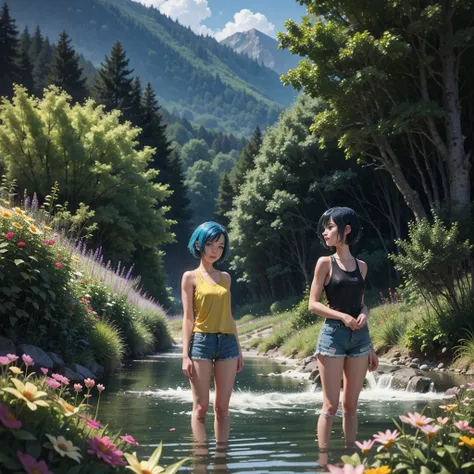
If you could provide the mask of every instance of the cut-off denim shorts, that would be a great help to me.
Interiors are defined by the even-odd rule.
[[[239,349],[236,337],[234,334],[215,333],[208,333],[194,332],[191,339],[189,354],[190,360],[205,360],[218,361],[234,359],[239,357]]]
[[[323,325],[321,329],[316,347],[316,354],[335,357],[352,357],[365,356],[372,352],[372,345],[370,337],[368,325],[366,324],[361,330],[352,330],[339,321],[328,319]]]

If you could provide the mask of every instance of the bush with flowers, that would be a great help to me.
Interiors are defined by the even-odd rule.
[[[97,420],[97,416],[101,394],[105,387],[91,379],[84,379],[84,386],[76,383],[71,387],[70,381],[64,376],[54,373],[49,374],[47,369],[41,369],[43,376],[37,376],[33,373],[28,373],[34,362],[29,355],[23,355],[21,359],[12,354],[0,357],[1,372],[0,378],[0,472],[12,472],[25,471],[29,474],[48,474],[55,473],[82,474],[91,473],[98,474],[127,469],[139,474],[163,472],[169,474],[177,472],[188,459],[184,459],[165,469],[158,464],[161,453],[161,444],[147,461],[139,461],[135,453],[130,452],[134,445],[139,445],[130,434],[112,433]],[[97,397],[95,410],[91,403],[94,397]]]
[[[337,474],[390,474],[428,474],[432,473],[455,474],[474,472],[474,415],[474,382],[451,389],[451,394],[447,396],[447,403],[436,409],[427,408],[423,414],[409,413],[399,417],[401,422],[395,421],[396,429],[374,434],[373,439],[356,443],[361,452],[350,456],[345,456],[341,459],[345,464],[343,468],[333,465],[328,466],[329,472]]]

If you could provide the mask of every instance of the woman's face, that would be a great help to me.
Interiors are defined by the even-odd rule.
[[[216,263],[222,256],[224,250],[225,244],[225,238],[222,233],[217,240],[212,241],[208,241],[205,245],[204,252],[201,252],[201,258],[205,259],[208,262],[212,264]]]
[[[344,239],[345,240],[341,241],[338,228],[331,217],[324,229],[322,235],[325,241],[326,247],[333,247],[341,244],[346,241],[346,236],[350,233],[351,229],[350,225],[346,225],[344,232]]]

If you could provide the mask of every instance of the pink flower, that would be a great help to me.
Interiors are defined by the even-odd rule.
[[[30,355],[23,354],[22,357],[23,362],[24,362],[27,367],[29,366],[33,366],[34,364],[34,362]]]
[[[426,434],[429,440],[431,440],[441,428],[441,426],[437,425],[425,425],[420,428],[420,430]]]
[[[7,240],[11,240],[14,236],[14,233],[13,232],[9,232],[4,235],[4,236]]]
[[[329,464],[327,467],[330,473],[337,474],[363,474],[364,472],[364,465],[360,465],[356,467],[353,466],[349,464],[345,464],[343,468],[342,468],[332,465]]]
[[[94,429],[98,429],[102,428],[102,425],[94,420],[90,419],[88,421],[87,419],[86,427],[89,427]]]
[[[414,413],[408,413],[407,416],[403,416],[403,415],[399,417],[403,423],[409,424],[415,428],[419,428],[427,425],[433,421],[435,421],[431,418],[429,418],[425,416],[420,415],[420,414],[416,412]]]
[[[459,430],[464,431],[469,431],[473,429],[469,424],[469,422],[464,420],[462,420],[460,421],[454,422],[454,426],[456,426]]]
[[[5,356],[11,361],[9,362],[15,362],[19,357],[17,355],[9,353]]]
[[[441,418],[443,417],[438,417],[437,420],[441,425],[445,425],[449,420],[449,418],[447,417]]]
[[[50,245],[54,245],[55,241],[51,239],[51,240],[48,241],[49,246]]]
[[[81,391],[83,387],[82,386],[81,384],[77,383],[75,384],[74,385],[74,389],[77,393]]]
[[[395,442],[399,435],[400,434],[398,430],[394,430],[393,432],[387,429],[385,433],[383,432],[377,432],[379,433],[373,435],[375,441],[383,445],[387,449],[391,447]]]
[[[357,442],[357,440],[355,444],[361,449],[362,454],[363,453],[366,457],[373,446],[375,442],[375,440],[367,440],[369,441]]]
[[[139,443],[133,438],[134,437],[130,435],[126,435],[124,436],[120,436],[121,439],[127,443],[131,444],[132,445],[139,445]]]
[[[40,369],[43,374],[46,375],[48,374],[49,370],[49,369],[42,367]]]
[[[63,384],[68,385],[70,382],[70,380],[66,377],[62,375],[57,373],[53,373],[52,376],[52,378],[62,383]]]
[[[12,413],[9,412],[9,411],[4,405],[0,404],[0,422],[6,427],[12,429],[19,429],[22,425],[21,421],[17,420]]]
[[[56,268],[60,269],[61,267],[62,269],[62,263],[60,262],[56,262],[55,264]]]
[[[463,400],[463,402],[462,403],[467,406],[468,405],[470,404],[471,398],[467,397]]]
[[[89,390],[95,386],[95,380],[88,378],[87,377],[84,381],[84,383]]]
[[[105,389],[104,385],[102,384],[98,384],[97,386],[97,390],[100,392],[104,391]]]
[[[25,471],[29,474],[52,474],[48,469],[48,467],[44,461],[37,461],[31,456],[27,454],[22,453],[19,451],[17,451],[17,456]]]
[[[61,386],[60,382],[56,380],[52,379],[48,379],[47,378],[46,383],[49,387],[57,389],[58,388]]]
[[[26,246],[26,243],[22,241],[21,241],[16,244],[20,247],[22,247]]]
[[[90,454],[96,454],[97,458],[102,459],[113,467],[126,464],[121,457],[123,453],[119,450],[117,450],[115,445],[112,442],[108,436],[102,437],[96,436],[87,440],[90,447],[87,452]]]
[[[0,365],[9,365],[11,363],[10,359],[6,356],[0,356]]]

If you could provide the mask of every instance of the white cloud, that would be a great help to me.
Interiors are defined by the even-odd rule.
[[[214,35],[217,40],[219,41],[237,32],[243,32],[254,28],[268,35],[272,36],[274,35],[275,27],[266,17],[266,16],[260,13],[254,13],[247,9],[243,9],[234,15],[234,22],[228,22],[222,30],[217,30]]]
[[[227,23],[223,29],[212,30],[202,23],[203,21],[210,17],[212,13],[208,5],[208,0],[135,0],[147,6],[153,6],[171,18],[177,20],[182,24],[189,27],[198,34],[206,34],[214,37],[219,41],[237,32],[244,32],[253,28],[274,37],[275,26],[261,13],[254,13],[248,9],[243,9],[234,15],[234,21]]]

